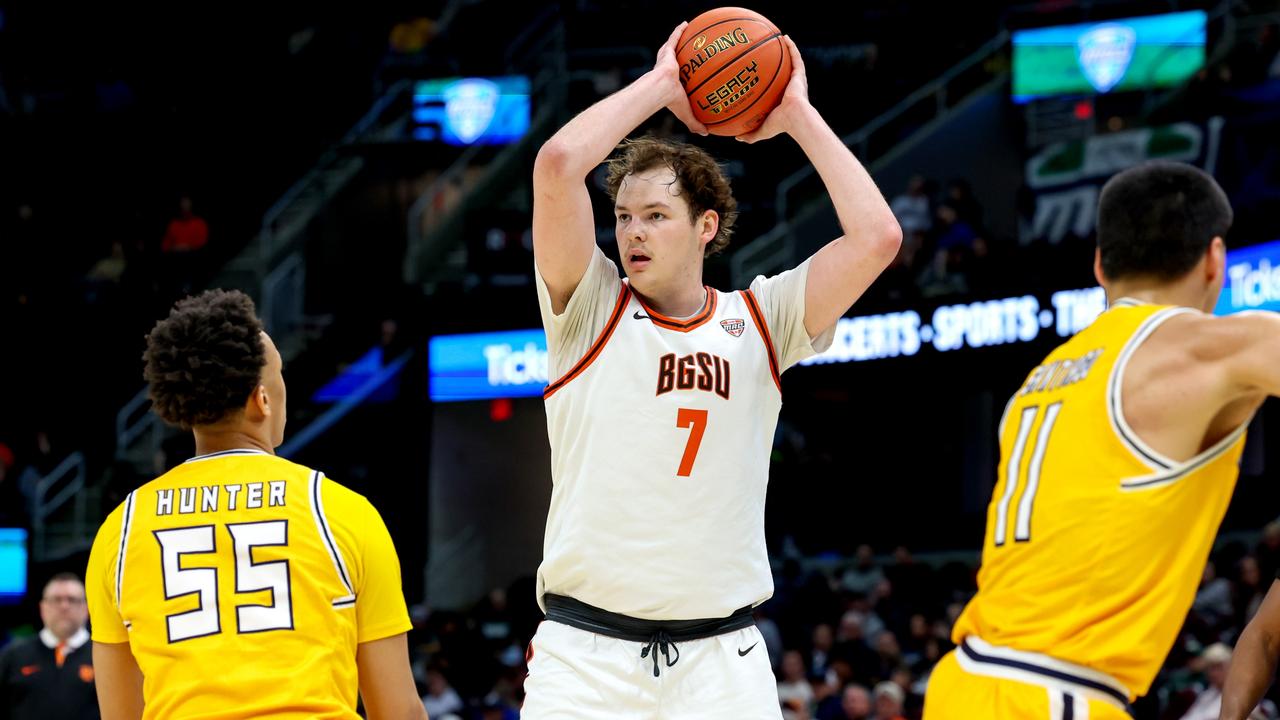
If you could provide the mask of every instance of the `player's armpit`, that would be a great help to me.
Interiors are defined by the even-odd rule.
[[[144,707],[143,692],[143,677],[128,643],[103,643],[94,641],[92,651],[96,690],[102,720],[136,720],[141,719]]]
[[[417,694],[409,662],[406,634],[402,633],[387,638],[359,644],[357,648],[357,662],[360,691],[369,720],[426,720],[427,716],[421,700]]]

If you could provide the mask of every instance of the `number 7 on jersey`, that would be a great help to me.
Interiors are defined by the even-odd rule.
[[[678,470],[677,477],[689,477],[693,467],[707,423],[708,411],[704,409],[678,408],[677,427],[684,428],[689,427],[690,431],[683,456]]]

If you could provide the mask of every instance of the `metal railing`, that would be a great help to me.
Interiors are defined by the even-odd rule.
[[[901,101],[857,130],[841,138],[842,142],[848,147],[865,163],[869,161],[869,151],[871,144],[884,131],[912,111],[924,105],[932,104],[933,118],[940,117],[960,100],[950,92],[952,82],[970,70],[1001,52],[1009,42],[1009,32],[1002,30],[968,56],[906,97]],[[791,194],[803,183],[817,174],[812,164],[807,164],[779,183],[775,198],[776,223],[782,224],[787,221]]]
[[[115,424],[116,437],[115,456],[116,460],[125,460],[134,456],[137,449],[147,458],[153,457],[159,449],[164,436],[164,426],[157,416],[150,412],[149,386],[144,386],[118,411]]]
[[[872,169],[873,151],[882,141],[887,146],[880,156],[888,154],[896,144],[881,140],[891,130],[901,130],[900,123],[909,116],[922,124],[936,122],[974,93],[963,94],[955,91],[953,84],[962,76],[1003,52],[1009,43],[1010,34],[1003,30],[963,59],[857,130],[842,137],[842,142],[854,152],[868,169]],[[807,164],[780,181],[775,194],[775,227],[738,249],[729,259],[731,276],[736,287],[760,271],[767,271],[794,263],[795,240],[791,232],[795,219],[792,215],[793,196],[804,186],[809,186],[816,194],[817,172],[812,164]],[[973,92],[981,92],[996,85],[995,81],[1008,74],[1007,70],[976,86]],[[921,109],[931,113],[927,119],[916,117]]]
[[[334,425],[384,384],[399,373],[412,357],[414,351],[408,350],[384,366],[376,373],[363,382],[359,387],[315,419],[278,448],[277,454],[283,457],[291,457],[299,452]]]
[[[74,500],[71,529],[73,541],[84,537],[86,532],[84,490],[87,478],[85,459],[82,453],[76,452],[70,455],[48,474],[38,480],[35,487],[32,505],[33,553],[37,558],[46,558],[50,553],[48,531],[50,517],[70,501]]]
[[[363,160],[356,156],[343,155],[340,148],[357,143],[372,134],[390,107],[409,93],[413,83],[402,79],[389,87],[333,148],[325,150],[312,169],[292,185],[264,213],[258,235],[241,253],[226,264],[214,283],[242,287],[256,295],[265,326],[286,358],[291,358],[305,344],[301,334],[305,326],[304,302],[306,275],[302,251],[303,231],[317,209],[335,195],[361,168]],[[158,451],[166,433],[165,425],[149,410],[147,387],[143,387],[116,414],[116,458],[121,460],[148,461]]]

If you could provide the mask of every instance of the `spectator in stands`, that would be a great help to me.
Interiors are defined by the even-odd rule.
[[[884,577],[883,571],[876,565],[873,550],[869,545],[864,544],[857,547],[855,564],[846,570],[841,579],[841,587],[848,592],[870,595]]]
[[[921,295],[926,298],[934,298],[967,293],[969,288],[967,279],[963,272],[963,252],[958,248],[951,250],[938,248],[917,278],[917,282]]]
[[[99,717],[89,634],[86,628],[88,617],[84,586],[76,575],[62,572],[50,579],[44,587],[39,607],[43,627],[38,636],[13,642],[0,653],[0,715],[13,720],[91,720]]]
[[[86,299],[91,305],[109,299],[120,284],[127,267],[127,262],[122,243],[114,240],[108,255],[98,260],[86,274],[84,279],[85,283]]]
[[[422,699],[429,718],[435,719],[447,713],[460,713],[464,708],[464,704],[460,696],[450,684],[448,680],[439,667],[430,667],[427,671],[427,693]]]
[[[817,716],[817,720],[871,720],[872,716],[871,698],[865,687],[855,684],[849,684],[843,691],[840,697],[840,703],[830,705],[820,710]]]
[[[867,644],[864,634],[865,614],[851,609],[842,616],[832,654],[833,658],[846,662],[854,679],[863,682],[875,677],[880,667],[879,655]]]
[[[954,205],[944,204],[937,208],[936,246],[939,251],[957,249],[971,250],[975,239],[979,236],[974,225],[962,217],[959,211]]]
[[[162,253],[193,252],[203,249],[208,241],[209,229],[205,220],[193,212],[191,197],[183,194],[179,201],[179,213],[169,221],[162,243],[161,249]]]
[[[1239,574],[1238,580],[1233,594],[1235,605],[1235,623],[1237,627],[1242,627],[1248,623],[1257,612],[1269,587],[1270,579],[1264,585],[1257,559],[1251,555],[1247,555],[1238,562]]]
[[[168,276],[166,279],[177,296],[186,295],[192,291],[202,257],[209,238],[209,229],[205,220],[193,212],[191,197],[184,194],[179,201],[179,213],[169,221],[161,245],[161,251],[164,258],[162,269]]]
[[[753,614],[757,628],[761,635],[766,649],[769,655],[772,666],[776,672],[781,664],[784,652],[784,646],[781,632],[778,626],[764,611],[762,606],[757,606]]]
[[[1272,521],[1263,528],[1261,540],[1255,554],[1257,558],[1261,577],[1266,578],[1273,578],[1277,576],[1277,571],[1280,567],[1280,521]]]
[[[807,664],[811,679],[819,680],[825,679],[832,656],[832,650],[834,643],[834,635],[832,626],[826,623],[820,623],[813,628],[811,646]]]
[[[1215,643],[1205,649],[1199,659],[1208,681],[1209,685],[1201,691],[1188,711],[1182,716],[1182,720],[1218,720],[1222,698],[1222,690],[1231,656],[1231,650],[1225,644]]]
[[[1218,577],[1214,561],[1210,560],[1206,565],[1202,578],[1202,582],[1193,602],[1193,610],[1197,613],[1211,626],[1217,626],[1233,614],[1231,582],[1226,578]]]
[[[898,685],[890,681],[884,681],[876,685],[873,692],[874,720],[904,720],[903,715],[904,692]]]
[[[927,233],[933,227],[929,197],[926,192],[926,180],[921,176],[917,175],[911,178],[905,191],[894,198],[891,203],[891,209],[903,231],[904,235],[912,233]]]
[[[814,700],[814,691],[807,678],[803,657],[800,652],[792,650],[783,655],[781,670],[782,676],[778,683],[778,692],[779,700],[783,707],[783,720],[797,720],[808,717],[810,707]]]
[[[903,658],[897,638],[893,632],[886,630],[878,635],[874,644],[879,660],[879,666],[874,679],[879,680],[889,680],[896,669],[903,664]]]
[[[976,199],[968,182],[963,179],[953,179],[948,184],[945,198],[942,204],[954,209],[959,220],[967,224],[979,233],[983,225],[983,209]]]

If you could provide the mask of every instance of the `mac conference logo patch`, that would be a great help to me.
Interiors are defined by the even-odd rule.
[[[735,337],[740,337],[744,331],[745,327],[745,320],[740,319],[730,319],[722,320],[720,324],[726,332]]]
[[[1106,24],[1093,28],[1078,38],[1078,59],[1081,69],[1089,83],[1100,93],[1106,93],[1118,84],[1127,70],[1133,57],[1136,41],[1136,32],[1132,27],[1116,24]]]

